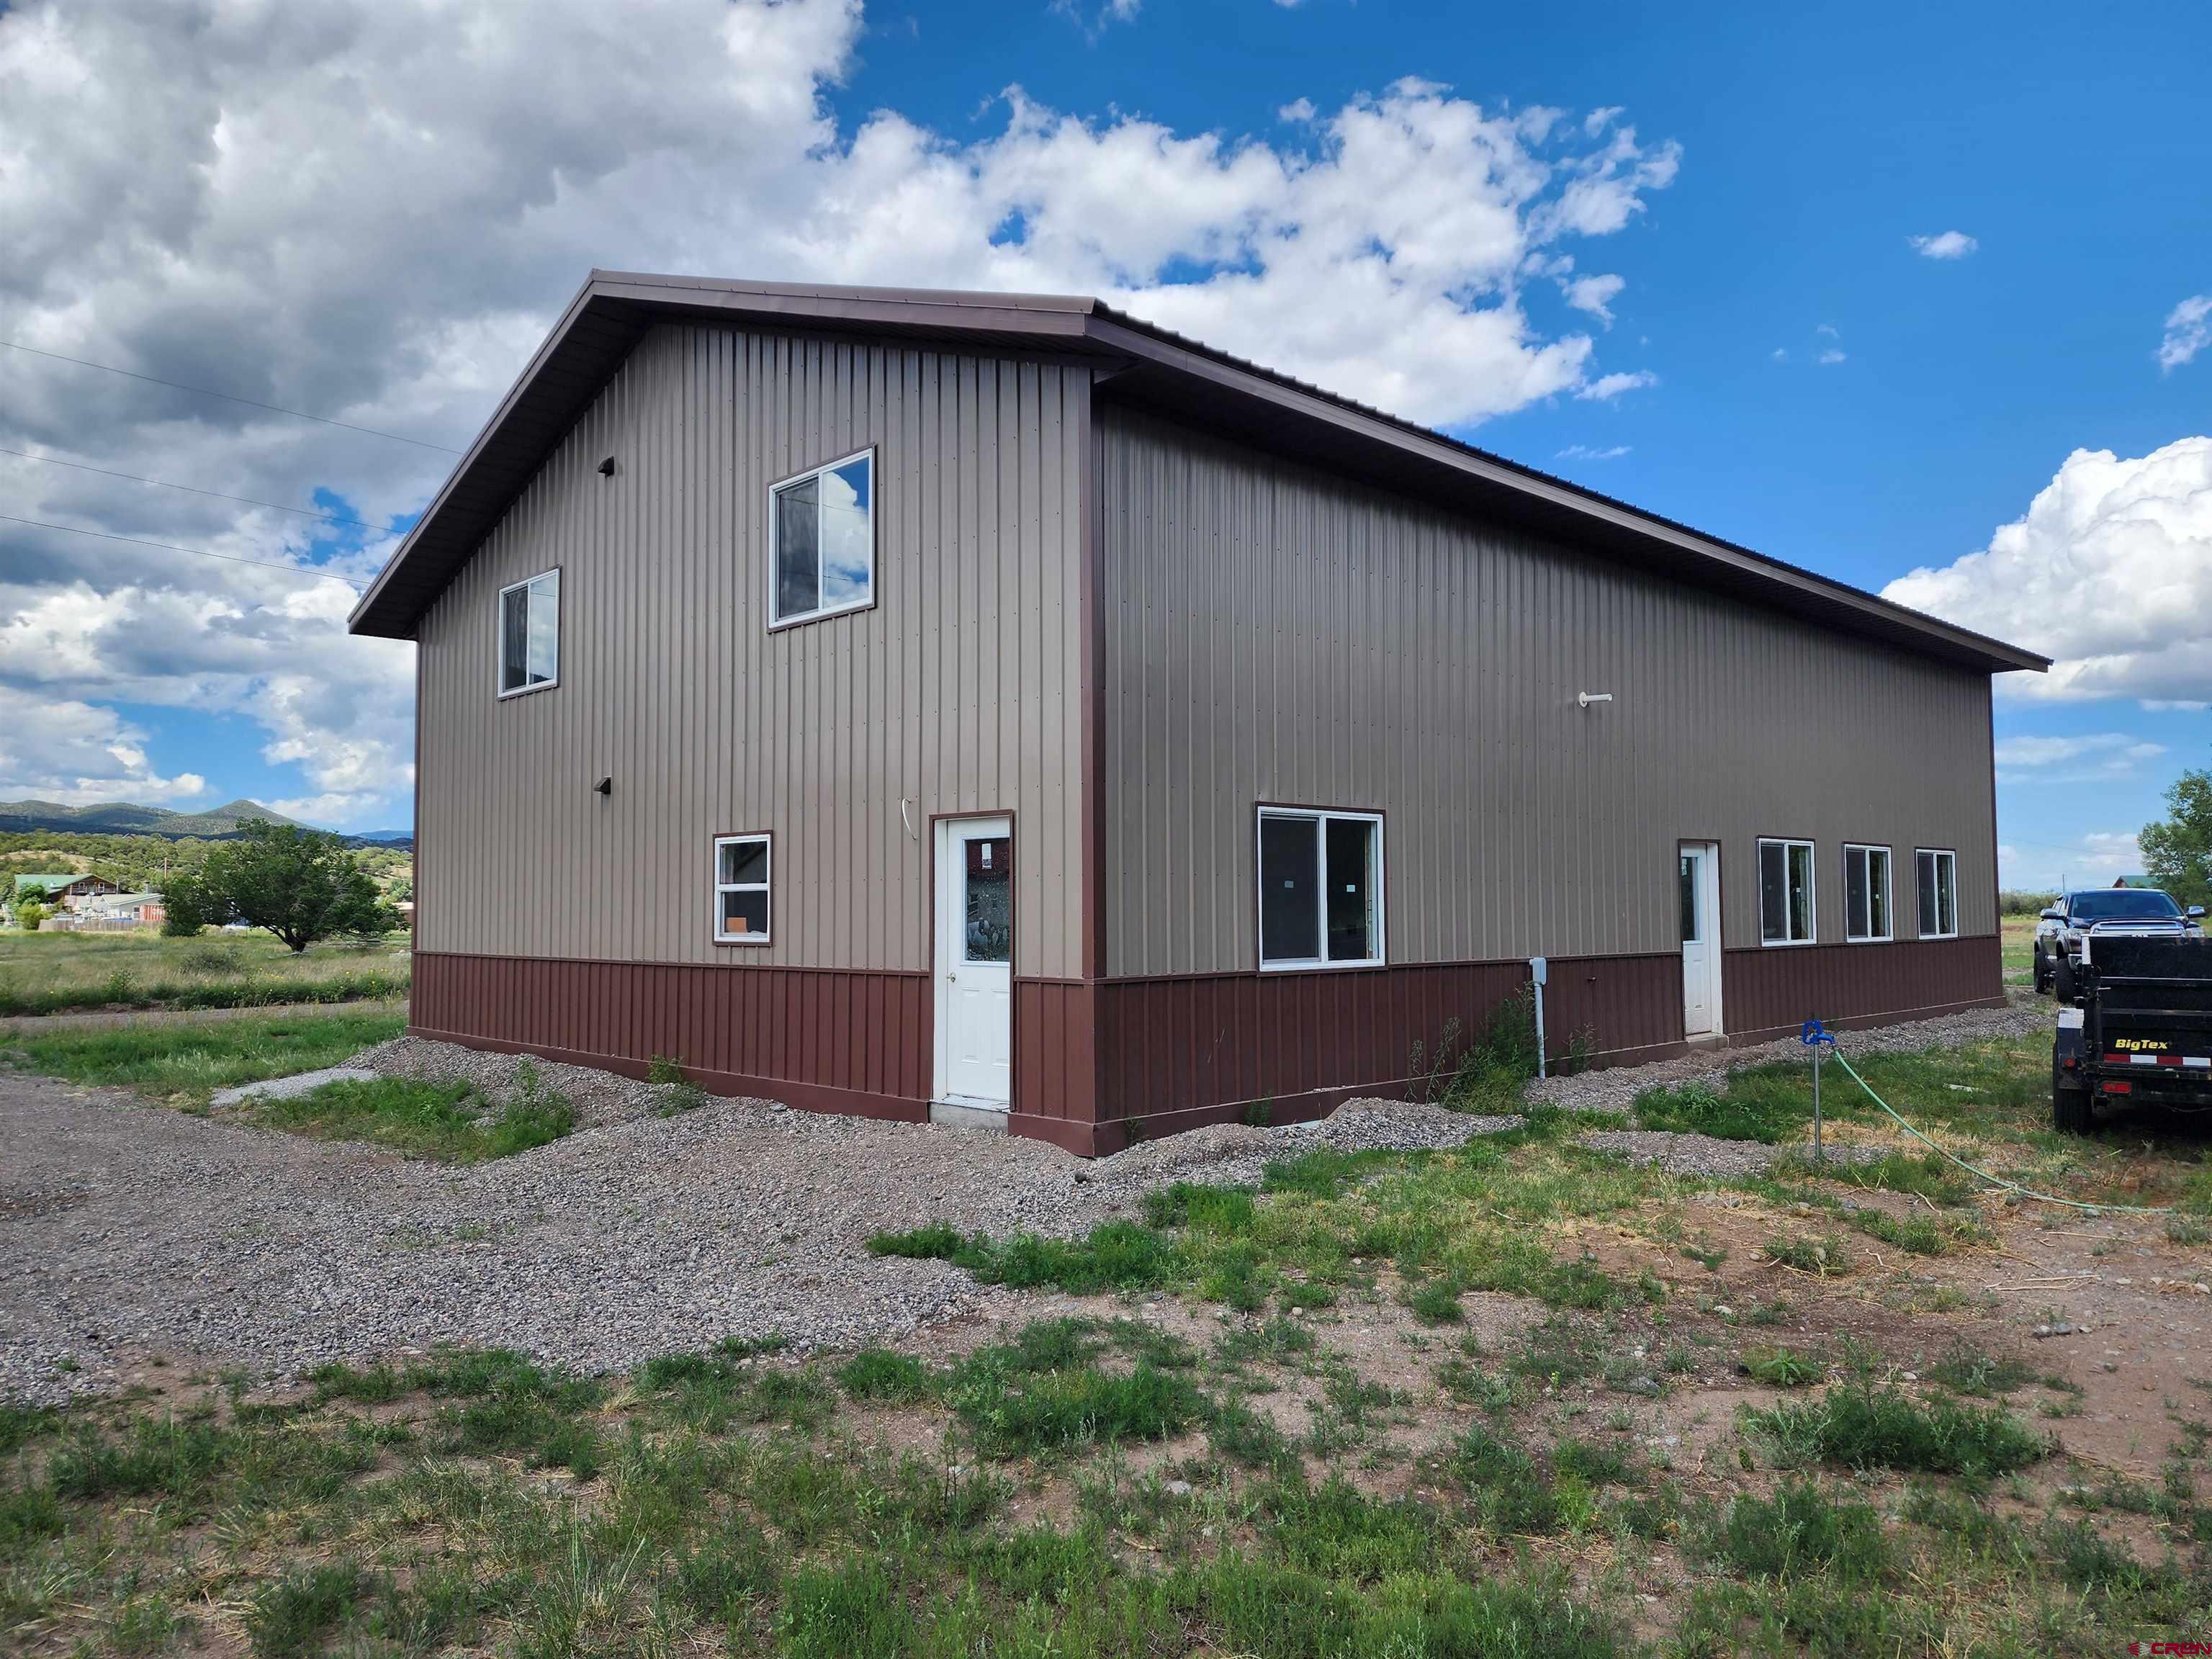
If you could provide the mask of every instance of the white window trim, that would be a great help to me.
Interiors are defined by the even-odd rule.
[[[1844,899],[1845,908],[1845,937],[1848,943],[1893,943],[1895,938],[1893,893],[1894,858],[1893,847],[1878,843],[1856,843],[1844,842]],[[1879,851],[1885,854],[1882,910],[1888,921],[1887,932],[1856,933],[1851,931],[1853,919],[1850,908],[1850,864],[1852,853],[1870,853]]]
[[[1915,848],[1915,920],[1917,931],[1920,921],[1918,881],[1919,860],[1924,854],[1936,859],[1936,868],[1940,872],[1948,860],[1950,872],[1952,926],[1948,931],[1921,932],[1917,934],[1921,939],[1948,939],[1959,938],[1958,924],[1959,919],[1956,866],[1957,859],[1955,849],[1935,848]],[[1937,913],[1940,922],[1942,908],[1939,896]]]
[[[715,836],[713,852],[714,901],[713,922],[714,943],[738,946],[764,945],[771,943],[775,927],[775,902],[773,896],[773,836],[771,832],[752,832]],[[725,893],[759,891],[768,898],[768,930],[757,933],[723,933],[721,897]],[[725,883],[720,880],[720,851],[727,845],[755,842],[762,843],[765,853],[763,878],[760,882]]]
[[[560,667],[562,653],[563,621],[561,613],[565,596],[556,597],[555,653],[555,673],[550,678],[511,689],[504,688],[501,683],[506,659],[506,596],[518,590],[527,589],[549,576],[558,577],[562,574],[562,567],[556,565],[500,589],[495,604],[495,652],[494,665],[495,690],[498,700],[507,700],[556,688],[560,683]],[[526,635],[529,621],[526,614],[525,627]],[[527,641],[526,637],[526,672]]]
[[[868,609],[876,605],[879,476],[876,447],[870,446],[772,483],[768,490],[767,522],[769,631],[774,632]],[[776,522],[776,501],[784,491],[863,459],[869,462],[868,596],[786,617],[780,612],[779,546]],[[817,504],[817,561],[818,592],[820,559],[820,520]]]
[[[1333,959],[1328,957],[1267,959],[1261,905],[1255,905],[1255,944],[1260,971],[1266,973],[1362,969],[1387,965],[1387,900],[1385,819],[1380,812],[1263,805],[1257,809],[1255,821],[1255,898],[1263,898],[1257,886],[1261,878],[1261,830],[1270,817],[1316,822],[1320,826],[1316,837],[1316,902],[1320,908],[1318,940],[1324,954],[1328,945],[1327,904],[1327,822],[1333,819],[1367,823],[1374,825],[1374,933],[1371,955],[1363,958]]]
[[[1755,891],[1759,905],[1758,918],[1761,948],[1802,948],[1819,944],[1818,913],[1817,843],[1809,840],[1775,837],[1758,837],[1755,847],[1754,865]],[[1799,847],[1808,851],[1808,934],[1803,939],[1766,939],[1764,927],[1763,849],[1769,845],[1784,848],[1785,927],[1787,922],[1788,849]]]

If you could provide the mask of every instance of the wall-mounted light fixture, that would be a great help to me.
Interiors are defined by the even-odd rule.
[[[1612,693],[1578,692],[1577,702],[1579,708],[1586,709],[1594,704],[1608,703],[1614,699]]]
[[[603,776],[593,787],[594,793],[603,797],[611,796],[612,785],[611,776]]]
[[[612,455],[609,455],[599,463],[597,471],[602,477],[612,477],[616,471],[616,459]]]

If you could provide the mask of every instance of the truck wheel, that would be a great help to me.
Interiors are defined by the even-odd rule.
[[[2033,954],[2033,988],[2037,994],[2046,994],[2051,988],[2051,979],[2045,954],[2038,945]]]
[[[2051,1091],[2053,1129],[2058,1133],[2079,1135],[2088,1134],[2092,1127],[2091,1094],[2087,1088],[2068,1078],[2061,1066],[2054,1063]]]
[[[2073,1006],[2077,1000],[2078,990],[2075,964],[2069,956],[2060,956],[2054,964],[2052,978],[2056,997],[2060,1006]]]

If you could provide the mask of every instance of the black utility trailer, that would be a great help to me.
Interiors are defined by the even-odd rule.
[[[2201,937],[2100,935],[2093,927],[2084,937],[2077,977],[2079,1006],[2061,1008],[2053,1054],[2052,1112],[2054,1128],[2075,1134],[2089,1130],[2097,1103],[2153,1105],[2186,1110],[2212,1110],[2212,942]]]

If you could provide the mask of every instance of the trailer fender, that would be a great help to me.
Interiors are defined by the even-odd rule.
[[[2054,1066],[2069,1071],[2078,1070],[2082,1060],[2084,1035],[2084,1011],[2079,1008],[2062,1008],[2059,1012],[2053,1051]]]

